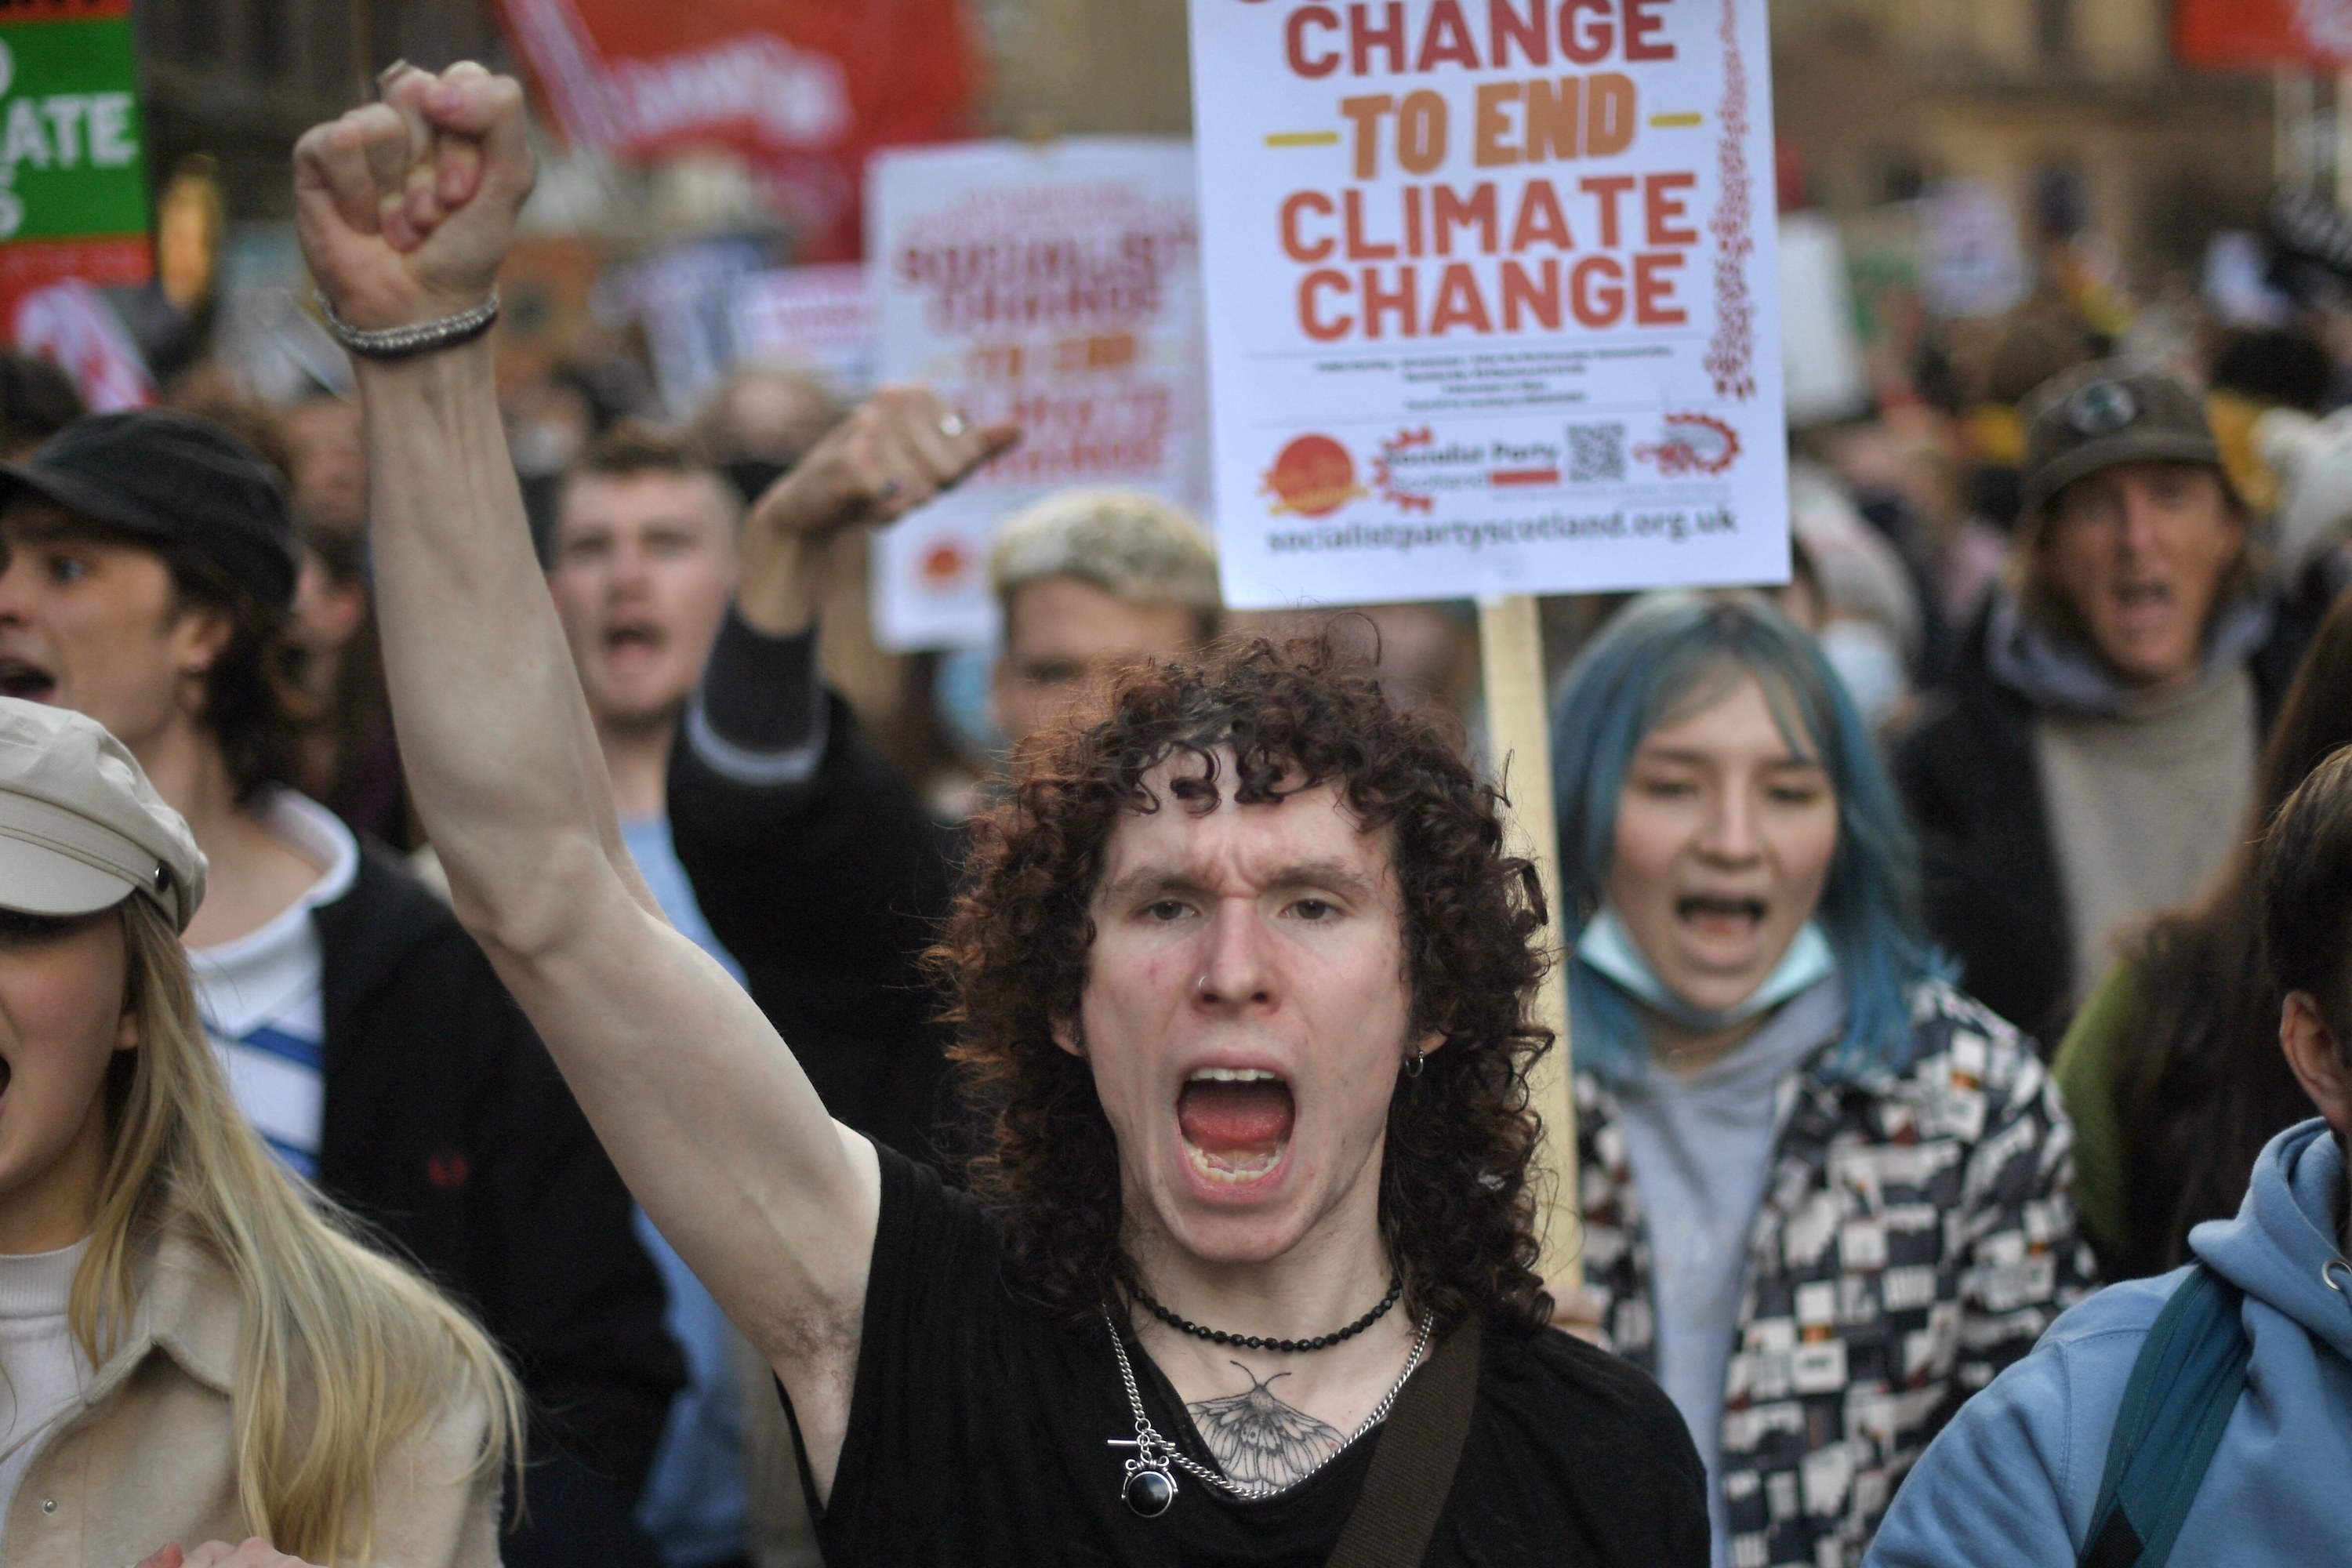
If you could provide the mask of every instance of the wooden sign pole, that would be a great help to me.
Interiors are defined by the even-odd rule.
[[[1514,594],[1478,602],[1483,683],[1491,754],[1513,800],[1508,829],[1538,872],[1551,921],[1550,947],[1557,960],[1539,990],[1536,1016],[1554,1031],[1557,1044],[1536,1066],[1529,1083],[1531,1100],[1542,1120],[1545,1136],[1538,1155],[1538,1181],[1544,1184],[1538,1221],[1543,1248],[1541,1273],[1550,1281],[1581,1284],[1575,1130],[1562,907],[1540,626],[1535,596]]]

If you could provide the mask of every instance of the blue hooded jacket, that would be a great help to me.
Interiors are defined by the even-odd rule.
[[[2280,1133],[2263,1150],[2238,1216],[2199,1226],[2189,1237],[2195,1254],[2245,1293],[2242,1318],[2252,1345],[2248,1381],[2174,1548],[2174,1568],[2352,1562],[2352,1300],[2322,1274],[2338,1251],[2347,1177],[2344,1152],[2326,1122],[2315,1118]],[[1865,1560],[1869,1568],[2002,1563],[2064,1568],[2078,1562],[2104,1474],[2110,1435],[2146,1333],[2188,1270],[2111,1287],[2062,1316],[2030,1353],[1969,1401],[1925,1453],[1901,1488]],[[2332,1279],[2352,1287],[2352,1276],[2339,1265]]]

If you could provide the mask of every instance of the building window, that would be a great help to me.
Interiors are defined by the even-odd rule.
[[[2055,161],[2042,164],[2034,173],[2032,183],[2032,202],[2037,236],[2047,242],[2072,238],[2087,227],[2091,195],[2083,171],[2072,163]]]
[[[247,55],[250,75],[263,82],[278,83],[288,75],[290,54],[290,29],[285,0],[245,0],[249,45]]]
[[[1878,197],[1882,202],[1897,203],[1916,200],[1924,195],[1928,181],[1927,172],[1917,155],[1906,150],[1882,155],[1879,167]]]
[[[2060,65],[2073,63],[2075,52],[2075,7],[2073,0],[2033,0],[2036,45],[2041,58],[2046,64]]]
[[[178,49],[188,61],[209,64],[219,62],[223,53],[219,9],[209,0],[188,0],[178,7]]]

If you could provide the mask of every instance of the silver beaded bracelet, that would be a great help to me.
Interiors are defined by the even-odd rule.
[[[351,352],[374,358],[397,359],[465,343],[485,333],[498,318],[500,301],[495,287],[482,302],[463,311],[433,321],[384,329],[361,329],[342,321],[321,291],[316,299],[331,333]]]

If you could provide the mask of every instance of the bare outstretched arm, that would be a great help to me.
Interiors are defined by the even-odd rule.
[[[357,359],[371,464],[373,550],[388,678],[407,776],[464,919],[542,1036],[623,1176],[650,1215],[791,1388],[813,1469],[826,1489],[842,1437],[879,1194],[879,1170],[870,1144],[834,1121],[765,1017],[717,966],[663,921],[621,844],[602,760],[580,688],[535,559],[499,420],[487,339],[399,361]],[[411,69],[387,85],[385,100],[307,132],[295,151],[298,219],[309,267],[340,317],[361,329],[436,321],[476,304],[489,292],[533,177],[519,86],[467,63],[436,77]]]

